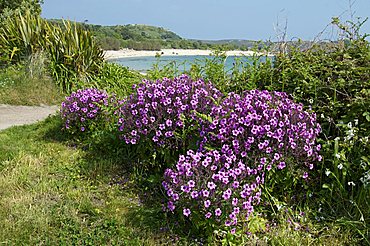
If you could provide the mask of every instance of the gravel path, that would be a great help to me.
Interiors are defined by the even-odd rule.
[[[28,124],[31,124],[44,119],[51,114],[56,114],[60,106],[23,106],[1,105],[0,103],[0,130],[2,130],[12,126]]]

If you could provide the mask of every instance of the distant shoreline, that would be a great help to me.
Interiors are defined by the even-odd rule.
[[[140,51],[129,49],[123,49],[119,50],[108,50],[104,51],[104,56],[106,60],[133,57],[144,57],[151,56],[153,57],[159,54],[162,56],[208,56],[214,51],[210,50],[188,49],[163,49],[159,51],[150,51],[140,50]],[[265,55],[265,53],[259,53],[252,51],[248,51],[234,50],[232,51],[226,51],[226,56],[252,56],[256,54],[261,55]],[[267,56],[274,56],[271,54],[267,54]]]

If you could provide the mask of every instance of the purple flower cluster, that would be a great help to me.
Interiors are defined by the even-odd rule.
[[[79,90],[74,92],[63,101],[61,105],[61,116],[64,122],[64,127],[69,130],[86,131],[91,123],[91,121],[96,120],[101,113],[101,106],[103,105],[108,106],[108,95],[105,91],[101,91],[97,89],[90,89]]]
[[[216,150],[205,152],[196,152],[189,150],[186,156],[181,156],[174,169],[167,169],[165,173],[165,181],[162,183],[166,191],[169,198],[167,205],[168,211],[174,211],[177,206],[182,210],[184,216],[189,217],[193,213],[200,215],[206,220],[229,227],[237,226],[238,221],[245,221],[253,211],[255,205],[259,203],[261,192],[260,185],[264,183],[264,173],[256,169],[250,168],[247,161],[243,161],[235,156],[230,156],[226,153]]]
[[[148,140],[158,145],[186,152],[186,156],[181,154],[175,166],[165,171],[163,185],[168,196],[167,209],[171,211],[180,210],[184,216],[190,218],[200,218],[212,224],[216,224],[226,227],[233,232],[240,221],[246,221],[254,210],[254,206],[260,203],[261,186],[265,181],[265,174],[271,170],[278,172],[287,168],[299,174],[302,179],[309,179],[309,170],[314,169],[314,163],[322,158],[319,154],[321,146],[316,144],[316,138],[322,129],[316,121],[316,114],[303,110],[303,105],[294,103],[286,93],[254,90],[245,92],[241,95],[232,93],[224,97],[211,83],[201,80],[193,81],[186,74],[172,80],[166,78],[154,82],[145,80],[135,88],[135,93],[120,102],[118,110],[114,112],[118,118],[118,129],[122,140],[129,144],[136,144],[141,140]],[[110,100],[107,93],[94,89],[76,91],[62,103],[61,113],[67,129],[74,128],[83,132],[102,112],[102,107],[107,106]],[[197,143],[196,148],[191,151],[183,141],[192,141]]]
[[[225,98],[219,106],[214,106],[210,115],[213,121],[207,124],[204,122],[205,127],[204,130],[207,134],[203,139],[201,146],[207,145],[221,149],[222,153],[226,153],[230,156],[237,155],[256,166],[266,166],[267,171],[274,167],[278,169],[284,169],[290,163],[298,163],[303,164],[306,169],[313,169],[313,162],[322,158],[318,153],[321,147],[320,145],[316,145],[316,138],[321,131],[321,127],[316,121],[316,114],[304,111],[302,105],[293,102],[286,93],[252,90],[246,92],[242,95],[231,93]],[[303,177],[308,178],[307,173],[303,173]]]
[[[253,211],[253,206],[259,203],[261,192],[260,185],[264,183],[265,173],[273,169],[282,170],[289,165],[300,170],[304,179],[308,178],[308,171],[313,168],[313,163],[322,158],[318,153],[321,145],[316,145],[315,139],[321,130],[320,125],[316,123],[316,115],[303,110],[302,105],[294,103],[285,93],[253,90],[240,95],[231,93],[224,99],[220,105],[215,105],[209,115],[211,120],[200,119],[202,127],[203,137],[197,152],[189,151],[186,156],[181,156],[175,168],[166,170],[163,185],[169,198],[167,205],[168,210],[173,211],[177,207],[183,211],[184,216],[190,217],[193,212],[200,214],[206,219],[212,220],[231,228],[236,225],[238,221],[246,219]]]
[[[193,125],[196,117],[196,112],[200,112],[206,114],[210,113],[213,106],[215,106],[214,101],[223,96],[211,83],[207,83],[202,80],[193,81],[187,75],[183,75],[172,80],[167,78],[153,82],[145,80],[135,88],[137,93],[132,94],[129,98],[123,101],[119,111],[119,119],[118,123],[121,134],[121,138],[128,144],[137,144],[141,138],[147,138],[161,146],[165,145],[177,148],[179,139],[175,137],[177,133],[181,134],[182,130]]]

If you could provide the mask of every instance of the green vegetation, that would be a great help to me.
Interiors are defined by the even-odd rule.
[[[137,83],[137,80],[132,80],[130,86],[126,83],[129,79],[141,78],[139,74],[118,66],[104,62],[103,55],[103,51],[97,43],[91,33],[78,24],[66,21],[57,24],[49,23],[39,16],[26,12],[24,14],[19,13],[7,18],[4,23],[4,26],[0,27],[0,65],[6,67],[14,64],[18,64],[26,60],[32,60],[32,63],[37,63],[42,68],[46,68],[43,72],[49,74],[54,80],[61,92],[70,92],[77,89],[94,86],[110,90],[115,86],[118,93],[125,93],[129,90],[132,83]],[[24,69],[28,69],[30,64],[26,64]]]
[[[165,48],[207,48],[208,46],[195,41],[187,40],[182,38],[173,32],[164,29],[164,28],[145,25],[130,25],[132,24],[121,26],[101,26],[97,25],[83,24],[85,28],[89,30],[94,34],[101,45],[105,49],[116,50],[122,48],[128,48],[138,50],[159,50]]]
[[[37,106],[38,105],[53,105],[61,103],[64,97],[55,84],[52,78],[46,75],[45,76],[45,71],[40,71],[37,64],[28,64],[26,65],[16,65],[0,70],[0,104],[23,105]],[[35,69],[31,70],[33,65]]]
[[[95,78],[93,87],[101,89],[106,91],[106,92],[115,94],[119,96],[125,96],[131,94],[132,90],[132,86],[141,82],[144,77],[143,75],[139,73],[134,71],[130,71],[127,67],[123,67],[115,63],[105,62],[102,67],[98,76]]]
[[[290,41],[286,43],[266,41],[242,40],[233,39],[227,40],[203,40],[187,39],[178,35],[173,32],[160,27],[145,25],[132,25],[134,24],[111,26],[105,26],[83,23],[77,23],[77,24],[93,33],[101,47],[105,50],[117,50],[123,48],[127,48],[137,50],[149,50],[172,49],[201,49],[224,50],[250,50],[252,49],[263,50],[268,46],[270,51],[277,51],[282,44],[287,44],[290,46],[298,46],[302,49],[306,49],[312,45],[312,42],[308,41]],[[59,25],[63,22],[62,21],[53,19],[54,20],[48,20],[48,22]]]
[[[111,26],[105,26],[82,23],[76,23],[86,30],[89,30],[96,38],[98,42],[104,50],[117,50],[123,48],[128,48],[138,50],[156,50],[173,48],[174,49],[204,49],[237,50],[248,50],[256,46],[261,49],[263,47],[270,44],[270,42],[260,42],[245,40],[221,40],[217,41],[199,40],[186,39],[173,32],[160,27],[145,25],[132,25],[134,24]],[[55,25],[61,25],[62,21],[60,20],[53,19],[47,21]]]
[[[346,228],[354,235],[362,240],[363,244],[369,244],[370,232],[369,226],[370,220],[370,188],[369,184],[370,176],[370,157],[369,153],[370,119],[369,109],[370,105],[370,45],[366,39],[367,35],[362,35],[359,31],[364,21],[340,23],[338,19],[333,18],[333,23],[341,32],[343,39],[337,42],[313,45],[304,52],[293,46],[288,46],[288,53],[278,53],[274,59],[268,59],[264,62],[257,62],[261,57],[254,57],[252,63],[240,67],[236,66],[229,71],[225,71],[224,62],[225,56],[221,53],[213,59],[208,60],[203,68],[194,63],[189,73],[196,77],[203,77],[215,82],[223,92],[240,92],[253,89],[266,89],[272,91],[284,91],[289,93],[296,101],[301,102],[316,113],[323,130],[319,140],[322,145],[323,162],[317,163],[315,175],[308,185],[286,183],[288,177],[281,177],[282,180],[266,184],[269,195],[264,198],[271,206],[272,210],[266,213],[275,218],[278,207],[299,209],[310,208],[311,217],[319,218],[325,223],[333,223],[335,227]],[[184,71],[170,64],[162,68],[157,68],[148,74],[154,78],[159,77],[173,77]]]
[[[129,175],[122,166],[119,156],[94,154],[75,147],[65,139],[65,135],[61,130],[60,117],[52,117],[41,123],[30,126],[16,127],[0,132],[0,243],[5,244],[17,244],[34,245],[42,243],[57,245],[78,245],[157,245],[171,241],[166,232],[161,234],[160,229],[163,225],[164,215],[159,212],[160,207],[149,207],[141,202]]]
[[[365,35],[361,35],[358,31],[362,24],[350,22],[343,24],[334,19],[334,23],[341,30],[347,39],[335,45],[329,50],[315,48],[306,52],[300,52],[293,49],[289,54],[280,56],[276,58],[273,81],[267,88],[275,90],[282,90],[292,94],[295,99],[307,105],[311,105],[313,111],[317,113],[323,129],[321,140],[323,147],[321,152],[324,157],[324,161],[319,168],[312,191],[321,194],[316,201],[326,209],[326,217],[343,224],[351,225],[361,235],[365,238],[370,238],[369,224],[370,220],[370,189],[369,185],[370,161],[370,145],[368,139],[370,135],[370,119],[369,115],[370,101],[370,47]],[[347,30],[358,30],[349,32]]]
[[[40,14],[41,12],[41,5],[43,2],[43,0],[0,0],[0,25],[2,24],[1,22],[6,18],[15,14],[16,13],[23,13],[29,11],[31,11],[36,14]]]
[[[36,244],[45,243],[49,244],[156,245],[191,245],[201,241],[201,235],[192,235],[177,224],[178,218],[167,216],[162,212],[158,188],[153,179],[132,166],[132,162],[136,160],[133,154],[134,150],[106,137],[103,146],[74,142],[62,129],[62,123],[58,115],[33,125],[12,128],[0,132],[0,242],[7,244]],[[295,215],[282,210],[280,216],[275,219],[277,224],[265,232],[257,233],[251,237],[243,239],[245,245],[354,245],[358,241],[348,229],[339,227],[336,224],[317,222],[309,217],[302,217],[303,222],[310,226],[310,231],[296,231],[293,226],[286,223],[287,219],[293,220]],[[220,245],[224,236],[220,233],[214,236],[210,245]]]
[[[38,52],[46,52],[51,75],[55,78],[57,84],[63,92],[71,92],[73,87],[75,87],[77,82],[88,83],[99,71],[100,66],[103,61],[103,53],[90,33],[82,29],[77,25],[70,22],[64,22],[62,27],[49,24],[39,16],[26,11],[25,15],[20,13],[6,19],[4,25],[0,30],[0,49],[2,50],[0,60],[5,65],[19,62]]]
[[[200,244],[221,245],[370,245],[370,143],[370,44],[360,32],[362,22],[341,22],[333,18],[333,23],[341,32],[342,39],[336,42],[314,45],[303,51],[295,45],[288,45],[285,53],[277,54],[273,59],[255,56],[249,65],[238,60],[229,72],[224,65],[226,57],[221,51],[204,63],[193,63],[189,72],[173,63],[161,68],[157,65],[146,76],[150,79],[172,78],[183,72],[187,72],[192,78],[210,79],[218,89],[225,93],[257,89],[288,92],[296,102],[302,102],[306,110],[315,112],[323,130],[318,139],[324,161],[315,163],[307,183],[291,179],[289,172],[282,172],[267,180],[263,188],[262,206],[257,207],[247,224],[252,235],[241,233],[232,234],[216,228],[207,238],[202,232],[204,228],[188,220],[181,214],[163,213],[162,206],[165,196],[161,183],[163,179],[162,166],[175,164],[173,151],[156,149],[152,144],[127,145],[117,137],[119,131],[115,117],[118,101],[132,94],[132,85],[139,83],[143,75],[114,64],[103,62],[100,44],[106,47],[129,47],[138,49],[214,47],[219,44],[185,40],[170,31],[142,25],[107,27],[61,22],[46,21],[26,11],[21,14],[16,11],[0,25],[0,103],[31,105],[60,103],[65,94],[77,89],[92,87],[115,94],[109,106],[102,106],[102,117],[88,132],[70,135],[65,129],[60,116],[54,116],[34,125],[11,128],[0,132],[0,244],[52,244],[171,245],[195,245]],[[0,1],[11,9],[17,9],[19,5],[10,5],[10,1]],[[232,45],[245,45],[226,41]],[[90,31],[98,38],[97,43]],[[297,165],[307,161],[303,159]]]
[[[51,73],[56,80],[59,87],[65,92],[70,92],[76,88],[73,87],[84,86],[94,79],[94,76],[98,75],[104,60],[103,57],[103,52],[89,32],[84,30],[74,23],[68,22],[63,22],[63,27],[53,26],[46,24],[47,31],[49,38],[45,47],[50,58],[50,67]],[[78,85],[78,83],[83,83],[82,85]]]

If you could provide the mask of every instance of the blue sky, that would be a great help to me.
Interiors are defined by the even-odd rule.
[[[46,18],[62,18],[82,22],[88,19],[88,23],[105,25],[144,24],[160,26],[175,32],[184,38],[201,39],[230,39],[277,40],[277,37],[287,22],[287,39],[301,38],[305,40],[310,40],[316,37],[330,22],[332,16],[338,16],[347,21],[350,17],[350,1],[352,5],[352,11],[355,17],[370,17],[370,0],[359,0],[355,1],[345,0],[252,0],[128,0],[44,0],[42,16]],[[333,31],[330,26],[322,35],[322,39],[330,38]],[[363,32],[370,33],[370,20],[363,26]]]

